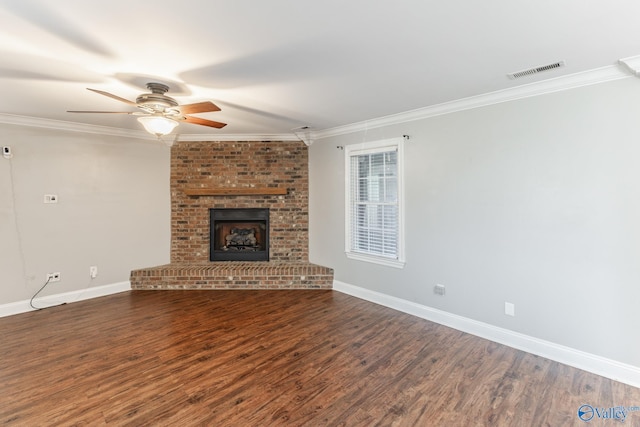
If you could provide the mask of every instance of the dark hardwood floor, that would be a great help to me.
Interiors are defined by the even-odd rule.
[[[576,411],[583,403],[606,408],[619,405],[640,406],[640,389],[616,382],[333,291],[196,291],[184,291],[133,291],[0,319],[0,424],[14,426],[172,425],[249,426],[293,425],[318,426],[584,426]],[[626,425],[640,425],[640,412],[627,414]],[[615,425],[615,420],[593,419],[589,425]]]

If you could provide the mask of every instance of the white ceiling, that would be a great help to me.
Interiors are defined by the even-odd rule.
[[[190,135],[257,134],[286,134],[301,126],[324,130],[544,80],[614,65],[619,59],[640,55],[640,2],[633,0],[540,0],[532,1],[494,0],[489,2],[466,0],[324,0],[320,1],[288,0],[153,0],[0,0],[0,114],[139,130],[142,126],[130,115],[70,114],[66,110],[101,110],[130,111],[130,106],[84,89],[95,88],[133,100],[146,89],[144,83],[155,80],[171,84],[170,94],[182,103],[211,100],[223,110],[199,116],[228,123],[222,130],[181,123],[178,133]],[[506,74],[562,60],[567,64],[564,68],[510,81]]]

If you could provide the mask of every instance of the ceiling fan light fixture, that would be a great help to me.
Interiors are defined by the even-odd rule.
[[[150,115],[148,116],[142,116],[137,119],[144,127],[146,131],[158,137],[166,135],[172,132],[178,124],[178,122],[169,118],[165,117],[161,115]]]

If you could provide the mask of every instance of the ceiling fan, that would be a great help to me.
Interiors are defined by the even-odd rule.
[[[170,89],[166,84],[150,82],[145,85],[152,92],[142,94],[136,98],[135,102],[120,97],[105,91],[88,88],[87,89],[143,110],[134,112],[114,111],[67,111],[71,113],[93,113],[126,114],[139,116],[138,120],[148,132],[155,135],[159,138],[170,133],[181,122],[206,126],[220,129],[227,124],[192,116],[190,114],[220,111],[219,107],[209,101],[181,105],[174,99],[164,94]]]

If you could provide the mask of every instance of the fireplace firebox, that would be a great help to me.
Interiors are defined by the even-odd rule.
[[[220,209],[210,209],[210,261],[269,261],[269,209],[253,208],[240,209],[234,208],[224,208]]]

